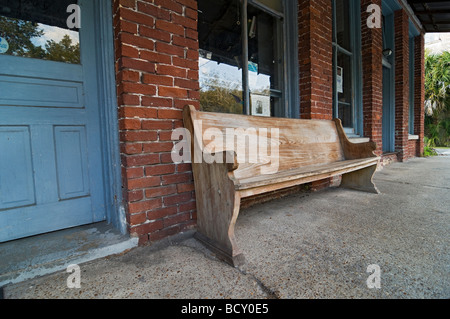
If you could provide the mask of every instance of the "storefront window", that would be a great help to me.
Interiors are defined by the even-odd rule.
[[[359,5],[359,1],[347,0],[333,0],[333,75],[334,79],[333,86],[333,100],[334,116],[342,120],[343,126],[347,129],[347,133],[353,134],[357,134],[358,118],[358,106],[360,87],[360,70],[359,66],[360,60],[358,47],[359,45],[358,39],[359,21],[358,11]]]
[[[248,1],[248,5],[243,7],[242,1],[236,0],[199,0],[199,25],[200,58],[199,65],[200,87],[200,108],[204,111],[227,113],[246,114],[260,116],[287,116],[286,108],[287,102],[286,85],[285,54],[283,50],[284,40],[283,25],[285,21],[283,11],[284,0]],[[241,21],[246,21],[247,36],[242,36],[244,28]]]

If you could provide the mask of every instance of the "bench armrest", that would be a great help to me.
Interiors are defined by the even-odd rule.
[[[228,173],[229,172],[233,172],[239,168],[239,164],[237,160],[237,155],[235,151],[224,151],[216,153],[209,153],[204,151],[202,155],[209,155],[213,158],[218,158],[222,159],[222,163],[220,163],[215,162],[211,164],[223,164],[227,166]],[[205,162],[204,160],[205,164],[208,164]]]
[[[366,158],[377,157],[374,152],[376,150],[377,146],[375,142],[371,141],[363,143],[354,143],[349,140],[343,128],[341,120],[336,118],[335,120],[337,130],[341,143],[344,153],[345,159],[349,160]]]

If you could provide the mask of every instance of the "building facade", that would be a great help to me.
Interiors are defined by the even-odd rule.
[[[66,44],[78,57],[51,58],[52,42],[43,53],[36,43],[0,34],[9,44],[9,49],[1,54],[0,86],[5,93],[0,96],[0,171],[1,183],[0,208],[1,242],[84,224],[107,221],[144,244],[194,228],[196,224],[195,191],[190,163],[175,164],[172,160],[172,151],[178,139],[172,135],[175,129],[183,127],[182,110],[185,105],[193,105],[199,110],[250,115],[330,120],[340,118],[349,137],[356,142],[373,140],[384,162],[407,160],[423,154],[424,120],[424,30],[407,1],[397,0],[79,0],[81,24],[72,30],[78,39]],[[4,1],[0,14],[9,25],[17,20],[68,30],[68,20],[77,22],[76,10],[65,10],[73,1],[59,1],[57,6],[49,1],[20,0],[14,4]],[[315,189],[326,187],[333,181],[326,180],[312,184]]]

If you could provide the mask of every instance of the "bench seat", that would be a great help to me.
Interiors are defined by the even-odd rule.
[[[293,182],[294,185],[302,184],[319,179],[325,179],[334,176],[336,176],[355,171],[376,164],[379,158],[363,158],[365,159],[348,160],[325,164],[314,165],[281,171],[271,175],[264,175],[254,176],[236,181],[235,188],[238,191],[245,191],[251,189],[263,187],[262,193],[266,192],[267,186],[278,184]],[[241,196],[241,198],[248,197],[248,196]],[[249,196],[256,195],[255,193]]]

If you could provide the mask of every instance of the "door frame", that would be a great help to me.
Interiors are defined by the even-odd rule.
[[[110,0],[93,0],[94,4],[95,30],[92,30],[101,41],[97,41],[95,49],[96,55],[96,71],[98,75],[98,96],[100,117],[101,143],[105,195],[105,210],[107,223],[111,224],[123,234],[127,234],[126,223],[125,210],[122,197],[122,185],[119,144],[119,135],[117,105],[116,91],[113,26],[113,19],[112,4]],[[80,13],[82,18],[83,12]]]

